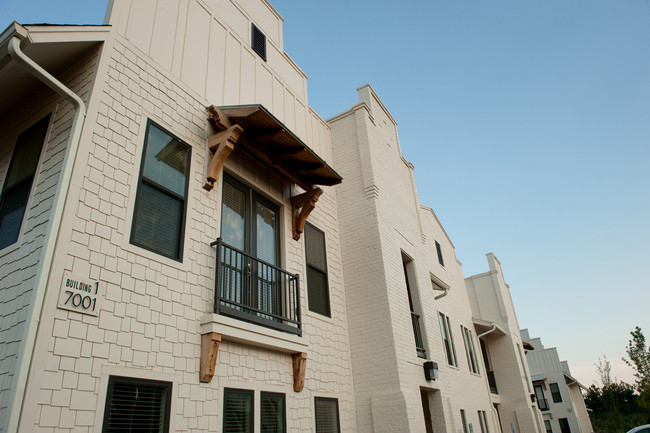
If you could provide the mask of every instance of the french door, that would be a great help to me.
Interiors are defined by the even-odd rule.
[[[279,210],[277,206],[248,186],[227,175],[224,174],[221,227],[221,238],[224,243],[243,253],[234,257],[224,254],[222,260],[222,266],[228,270],[228,280],[224,288],[229,293],[221,293],[222,297],[232,300],[236,307],[272,320],[281,314],[281,303],[280,276],[277,268],[279,264]]]

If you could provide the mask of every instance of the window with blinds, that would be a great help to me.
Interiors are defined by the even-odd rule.
[[[285,395],[280,393],[261,392],[261,408],[260,412],[261,420],[261,433],[285,433],[286,429],[285,408]]]
[[[441,313],[439,313],[440,324],[443,343],[448,362],[449,365],[458,366],[458,364],[453,336],[451,331],[451,327],[449,317]]]
[[[463,336],[466,354],[468,361],[469,368],[471,372],[476,374],[480,374],[479,366],[477,360],[472,331],[461,325],[461,332]]]
[[[182,260],[182,251],[185,223],[186,203],[191,148],[149,120],[145,140],[131,235],[131,243],[175,260]]]
[[[338,408],[338,400],[333,398],[315,397],[315,421],[316,433],[340,433],[339,415]]]
[[[562,399],[559,387],[557,383],[550,383],[550,385],[549,385],[553,400],[554,403],[558,403],[562,402]]]
[[[16,144],[3,185],[0,200],[0,249],[15,243],[18,239],[29,198],[39,159],[49,123],[50,114],[19,135],[17,139]]]
[[[225,388],[224,393],[223,428],[223,433],[253,433],[253,406],[254,394],[252,390],[246,390]]]
[[[108,391],[104,414],[103,433],[167,433],[169,429],[169,423],[172,383],[139,379],[111,376],[109,380]]]
[[[324,233],[309,223],[305,223],[304,232],[306,258],[308,297],[309,310],[326,316],[331,317],[327,270],[326,250]]]

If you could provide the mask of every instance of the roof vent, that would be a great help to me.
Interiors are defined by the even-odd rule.
[[[252,49],[266,62],[266,37],[259,28],[252,24]]]

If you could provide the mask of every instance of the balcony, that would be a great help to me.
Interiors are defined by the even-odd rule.
[[[494,371],[490,370],[486,370],[489,385],[490,391],[493,394],[499,394],[498,389],[496,383]]]
[[[299,276],[288,272],[276,266],[258,259],[244,252],[226,244],[220,238],[211,244],[217,246],[214,311],[215,313],[289,333],[301,335]]]
[[[412,323],[415,340],[416,349],[418,357],[422,358],[426,358],[426,350],[424,347],[419,322],[420,316],[413,312],[411,312]]]

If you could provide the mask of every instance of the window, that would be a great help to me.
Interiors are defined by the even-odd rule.
[[[149,121],[145,140],[131,236],[131,243],[170,258],[181,261],[182,257],[190,156],[190,147]]]
[[[456,353],[455,349],[455,345],[453,340],[453,336],[451,332],[451,327],[449,318],[443,314],[439,312],[439,316],[443,341],[448,362],[448,364],[454,366],[458,366]]]
[[[540,410],[545,411],[549,409],[547,400],[545,398],[543,390],[543,387],[541,383],[535,383],[534,386],[534,390],[538,406]]]
[[[571,433],[571,432],[567,418],[558,418],[559,426],[560,424],[561,433]]]
[[[550,390],[552,394],[553,401],[554,403],[558,403],[562,402],[562,399],[558,384],[556,383],[552,383],[548,386],[550,386]]]
[[[468,361],[469,368],[471,372],[476,374],[480,374],[480,372],[477,360],[475,347],[471,330],[468,329],[461,325],[461,332],[463,336],[466,353]]]
[[[107,433],[135,432],[148,433],[165,433],[169,431],[170,408],[172,383],[112,376],[109,381],[102,432]]]
[[[18,239],[36,171],[43,144],[45,140],[50,117],[48,115],[19,135],[13,153],[4,182],[0,199],[0,249],[15,243]]]
[[[261,433],[284,433],[286,430],[285,403],[285,395],[279,393],[261,392]]]
[[[306,257],[308,300],[309,310],[326,316],[330,317],[330,306],[328,286],[326,253],[324,233],[307,222],[304,228],[304,233]]]
[[[468,429],[465,411],[462,409],[461,408],[460,412],[463,429],[464,433],[468,433]]]
[[[552,428],[550,420],[544,420],[544,422],[546,433],[553,433]]]
[[[408,298],[411,316],[411,320],[414,336],[416,351],[418,357],[426,359],[426,352],[422,330],[420,324],[420,314],[416,313],[416,308],[414,304],[414,300],[412,296],[410,281],[414,280],[414,276],[415,272],[414,267],[413,260],[402,253],[403,268],[405,277],[405,282]]]
[[[252,39],[251,45],[253,50],[265,61],[267,60],[266,55],[266,37],[258,27],[252,24],[252,32],[251,41]]]
[[[481,431],[481,433],[490,433],[488,424],[486,411],[480,411],[479,409],[478,414]]]
[[[223,433],[253,433],[253,390],[245,390],[225,388],[224,393],[223,428]]]
[[[338,405],[338,400],[333,398],[329,398],[315,397],[315,415],[316,433],[340,433]]]
[[[437,254],[438,260],[440,265],[444,266],[444,262],[441,249],[441,246],[436,240],[435,243]]]

